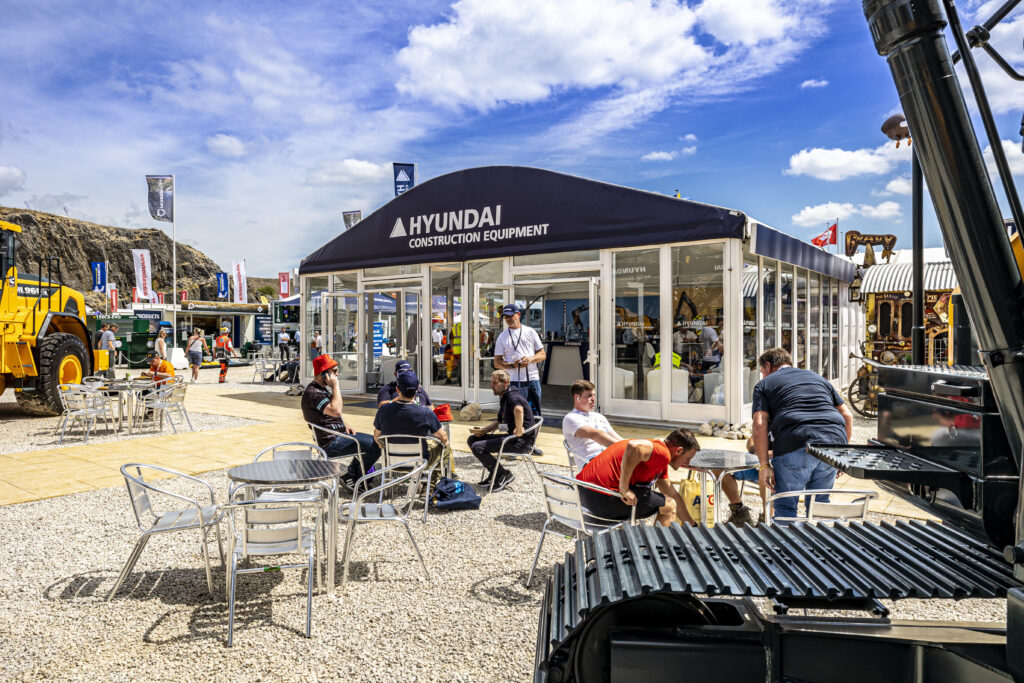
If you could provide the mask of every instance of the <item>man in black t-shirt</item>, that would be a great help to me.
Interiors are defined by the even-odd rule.
[[[813,442],[847,444],[852,432],[852,414],[831,383],[812,371],[792,367],[792,358],[784,349],[774,348],[764,352],[758,360],[762,377],[753,390],[753,435],[755,450],[760,463],[758,467],[760,483],[778,493],[811,489],[827,489],[832,487],[836,472],[834,468],[807,453],[806,444]],[[797,498],[789,497],[774,502],[777,517],[795,517],[797,509]],[[774,456],[769,463],[769,430],[772,436]],[[819,495],[816,500],[827,502],[828,495]]]
[[[527,399],[522,395],[517,387],[511,386],[509,373],[504,370],[497,370],[491,373],[491,391],[500,398],[497,420],[482,427],[474,427],[467,442],[473,454],[484,467],[484,476],[478,485],[483,486],[489,485],[495,466],[500,467],[494,486],[494,491],[500,491],[509,485],[514,479],[513,473],[500,465],[494,455],[499,452],[503,440],[511,435],[519,436],[508,444],[507,451],[517,453],[532,453],[536,433],[523,437],[524,431],[534,425],[535,420],[533,412]],[[505,432],[492,435],[499,428]]]
[[[385,385],[379,390],[377,399],[378,407],[397,399],[399,392],[397,380],[400,374],[413,371],[410,363],[406,360],[401,360],[396,363],[394,372],[395,380]],[[418,386],[414,396],[413,402],[419,405],[430,407],[432,402],[422,386]]]
[[[434,412],[425,406],[417,404],[415,400],[420,383],[416,374],[409,370],[398,375],[397,384],[399,395],[395,400],[380,406],[374,419],[374,438],[391,435],[432,436],[440,440],[445,447],[448,443],[448,436]],[[423,454],[431,464],[442,455],[441,448]]]
[[[335,458],[355,454],[359,448],[362,452],[362,467],[357,459],[353,458],[342,480],[351,487],[362,475],[363,471],[367,470],[380,458],[380,449],[373,437],[364,433],[357,433],[351,428],[346,426],[342,417],[343,402],[338,380],[338,363],[326,354],[313,359],[315,378],[304,390],[301,401],[301,407],[304,419],[308,423],[349,436],[338,436],[319,430],[314,430],[317,444],[324,449],[328,457]]]

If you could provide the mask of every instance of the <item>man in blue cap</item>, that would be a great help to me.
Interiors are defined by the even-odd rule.
[[[411,373],[415,374],[409,361],[405,360],[399,360],[395,366],[394,374],[395,380],[385,385],[379,390],[377,400],[378,404],[378,408],[397,399],[400,394],[397,380],[402,373]],[[432,405],[429,397],[421,385],[418,387],[413,400],[416,404],[428,407]]]
[[[410,369],[396,376],[398,396],[393,400],[386,402],[379,407],[374,422],[374,439],[389,435],[432,436],[440,440],[444,446],[448,446],[448,436],[434,412],[426,406],[416,403],[418,392],[422,390],[417,375]],[[443,447],[438,447],[424,454],[431,465],[442,456]]]
[[[494,364],[497,369],[508,371],[511,379],[511,385],[518,388],[529,403],[534,416],[541,417],[541,387],[538,363],[546,359],[546,353],[539,335],[534,329],[521,324],[521,311],[515,304],[508,304],[503,308],[502,315],[507,327],[499,336],[495,344],[494,355]],[[539,448],[534,447],[533,452],[538,455],[542,454]]]

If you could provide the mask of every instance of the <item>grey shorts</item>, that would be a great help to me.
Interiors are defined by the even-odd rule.
[[[201,366],[202,360],[202,353],[199,351],[188,351],[188,359],[190,366],[197,367]]]

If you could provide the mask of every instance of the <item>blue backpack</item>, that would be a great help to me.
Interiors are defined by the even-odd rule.
[[[434,488],[430,506],[438,510],[450,510],[479,509],[482,499],[470,485],[456,479],[442,477]]]

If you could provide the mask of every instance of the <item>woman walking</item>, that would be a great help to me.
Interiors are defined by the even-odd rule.
[[[155,344],[157,356],[162,360],[167,360],[166,343],[167,329],[161,328],[158,333],[158,336]]]
[[[188,358],[192,374],[192,383],[198,382],[198,374],[203,358],[204,354],[208,352],[209,348],[201,329],[195,328],[192,333],[187,342]]]

